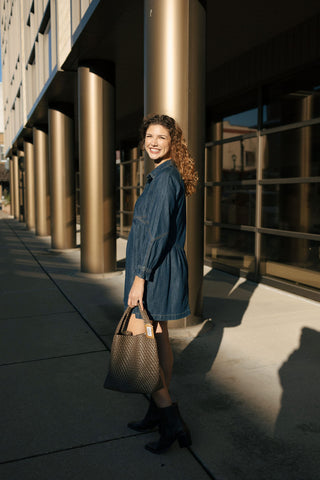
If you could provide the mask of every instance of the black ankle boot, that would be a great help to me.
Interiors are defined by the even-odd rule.
[[[171,406],[159,409],[161,413],[160,432],[160,438],[158,441],[149,443],[144,447],[153,453],[163,453],[173,444],[175,440],[178,440],[180,447],[186,447],[190,446],[192,442],[190,433],[185,423],[182,419],[179,412],[177,404],[172,404]]]
[[[148,410],[145,416],[142,420],[138,421],[129,422],[128,427],[136,431],[141,432],[150,432],[155,430],[159,426],[160,422],[160,409],[156,405],[152,398],[151,398]]]

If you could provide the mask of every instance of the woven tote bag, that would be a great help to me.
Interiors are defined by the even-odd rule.
[[[128,393],[152,393],[163,387],[162,381],[160,375],[159,361],[156,340],[154,337],[152,325],[146,311],[141,309],[139,305],[141,315],[145,323],[146,333],[137,335],[133,335],[126,330],[132,311],[132,307],[127,307],[116,328],[112,343],[110,357],[109,370],[104,384],[104,388]]]

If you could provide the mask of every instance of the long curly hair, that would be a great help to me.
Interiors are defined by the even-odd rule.
[[[144,149],[144,145],[146,133],[150,125],[161,125],[169,131],[171,139],[171,157],[181,175],[182,179],[184,183],[186,196],[188,196],[194,193],[199,179],[197,171],[195,169],[195,164],[194,160],[191,156],[189,151],[181,128],[173,118],[166,115],[152,114],[143,119],[143,122],[141,128],[141,143],[142,149]]]

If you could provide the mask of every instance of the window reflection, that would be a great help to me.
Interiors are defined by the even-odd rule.
[[[257,157],[257,137],[241,140],[240,140],[208,148],[207,153],[207,181],[235,181],[252,179],[256,179]]]
[[[144,165],[143,158],[139,156],[138,148],[133,148],[127,151],[122,151],[122,156],[123,160],[121,163],[120,158],[121,155],[119,151],[119,173],[119,181],[120,185],[119,196],[119,206],[120,210],[119,221],[119,225],[120,235],[127,236],[131,226],[134,207],[135,203],[142,191],[143,187],[143,179]]]
[[[229,185],[225,186],[216,186],[207,188],[206,208],[206,216],[207,220],[227,224],[247,225],[254,226],[255,220],[256,190],[254,186]]]
[[[302,89],[296,91],[288,89],[289,87],[284,86],[282,92],[274,88],[265,93],[265,99],[263,107],[263,128],[270,128],[292,123],[306,121],[320,116],[320,93],[318,87]]]
[[[285,237],[269,235],[262,235],[262,255],[261,270],[262,274],[270,275],[317,288],[320,288],[320,249],[319,242],[303,239]]]
[[[309,96],[307,93],[299,92],[284,95],[281,99],[263,106],[263,124],[264,128],[268,128],[290,123],[297,122],[304,120],[310,119],[310,115],[305,110],[304,106]]]
[[[212,259],[215,263],[219,263],[238,268],[244,268],[254,272],[255,267],[254,246],[254,233],[237,230],[225,229],[220,227],[210,226],[206,226],[206,256]]]
[[[282,178],[299,177],[320,176],[320,125],[315,125],[287,131],[276,133],[266,136],[266,147],[264,151],[263,167],[263,178]]]
[[[271,228],[317,234],[320,234],[320,183],[314,183],[308,184],[304,183],[302,184],[290,184],[266,185],[263,187],[262,208],[262,227]]]
[[[224,118],[223,121],[225,126],[224,131],[224,138],[230,138],[230,133],[234,133],[232,136],[242,135],[242,134],[251,132],[253,130],[257,129],[258,113],[258,108],[252,108],[254,109],[247,110]]]

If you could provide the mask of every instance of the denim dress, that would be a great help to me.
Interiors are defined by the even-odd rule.
[[[127,307],[128,296],[135,277],[145,278],[144,305],[151,319],[155,321],[163,321],[181,319],[190,314],[188,299],[188,270],[186,257],[184,249],[186,230],[186,206],[184,185],[179,172],[170,159],[156,167],[147,177],[147,181],[143,192],[136,202],[134,212],[132,225],[128,239],[126,255],[126,269],[124,302]],[[142,318],[137,307],[133,311],[137,318]]]

